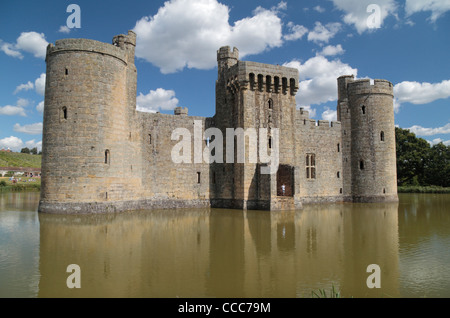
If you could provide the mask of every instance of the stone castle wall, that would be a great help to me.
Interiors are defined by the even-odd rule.
[[[156,208],[214,207],[247,209],[284,210],[301,208],[302,203],[349,201],[379,201],[396,199],[395,151],[392,83],[377,79],[374,84],[348,76],[338,78],[338,122],[313,121],[305,110],[297,110],[295,98],[299,83],[299,75],[296,69],[239,60],[239,50],[223,47],[218,52],[218,78],[216,84],[216,115],[211,118],[188,116],[188,108],[177,108],[173,115],[137,112],[136,107],[136,69],[134,62],[135,34],[131,31],[126,35],[115,36],[112,44],[82,39],[65,39],[49,45],[47,49],[47,77],[44,116],[42,186],[39,211],[54,213],[91,213]],[[236,147],[233,162],[227,162],[227,128],[253,129],[258,136],[256,140],[245,139],[245,163],[238,162]],[[267,166],[260,161],[250,162],[249,155],[265,142],[268,151],[274,151],[275,129],[279,129],[279,168],[276,174],[263,174],[260,169]],[[208,144],[203,135],[207,128],[218,128],[223,134],[223,163],[209,163],[204,161],[203,154]],[[172,135],[177,128],[190,134],[188,162],[173,162],[174,147],[179,146],[182,138],[173,140]],[[258,132],[268,129],[267,141],[261,140]],[[360,162],[364,160],[364,169],[359,169]],[[286,192],[281,194],[282,185],[286,186]]]

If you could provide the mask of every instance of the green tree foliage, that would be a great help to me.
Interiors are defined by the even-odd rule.
[[[399,186],[407,185],[416,186],[420,186],[433,185],[446,187],[450,186],[450,146],[445,146],[442,142],[431,147],[425,139],[419,138],[413,133],[406,129],[399,128],[395,128],[396,140],[397,162],[397,177]]]
[[[427,184],[445,187],[450,187],[450,147],[446,146],[442,143],[434,145],[430,150],[429,157],[425,171],[425,179]]]
[[[27,147],[21,149],[21,153],[31,154],[30,153],[30,149]]]

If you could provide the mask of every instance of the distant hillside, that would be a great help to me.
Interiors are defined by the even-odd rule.
[[[0,151],[0,167],[24,167],[37,168],[41,168],[41,161],[42,155],[35,155],[22,153],[8,152],[4,152]]]

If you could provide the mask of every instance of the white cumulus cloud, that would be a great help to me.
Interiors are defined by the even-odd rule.
[[[431,11],[431,15],[429,18],[431,22],[435,22],[439,18],[448,11],[450,10],[450,0],[406,0],[405,6],[405,10],[408,17],[415,13],[425,11]]]
[[[35,89],[37,93],[43,96],[45,95],[45,89],[46,73],[42,73],[39,78],[36,79],[34,85],[35,85]]]
[[[331,56],[343,54],[345,51],[339,43],[338,45],[334,46],[333,45],[329,45],[323,48],[323,50],[318,54],[320,55],[327,56]]]
[[[368,23],[368,19],[371,18],[374,13],[374,11],[367,12],[369,5],[376,5],[379,9],[380,17],[379,23],[380,27],[382,27],[384,20],[390,15],[396,16],[397,8],[395,0],[379,0],[375,1],[371,0],[331,0],[336,8],[344,12],[343,20],[346,24],[354,26],[359,34],[369,30],[374,30],[374,28],[369,28]]]
[[[288,30],[289,28],[290,33],[286,34],[283,36],[284,40],[288,41],[292,41],[300,39],[308,32],[308,29],[305,27],[301,25],[297,25],[292,22],[290,22],[287,24]]]
[[[0,40],[0,50],[4,52],[6,55],[17,58],[22,59],[23,57],[23,56],[19,51],[15,49],[13,44],[7,43]]]
[[[42,101],[36,106],[36,110],[41,113],[43,113],[44,109],[44,101]]]
[[[2,139],[0,139],[0,148],[10,149],[13,151],[20,151],[24,144],[22,140],[19,138],[14,136],[10,136]]]
[[[36,147],[38,152],[39,151],[43,150],[42,149],[42,141],[38,141],[37,143],[34,139],[32,140],[30,140],[25,142],[25,146],[29,148],[30,149],[34,148]]]
[[[13,128],[14,131],[23,133],[35,135],[40,134],[42,133],[43,125],[43,123],[36,123],[22,126],[18,123],[16,123]]]
[[[136,100],[137,104],[137,110],[145,112],[155,112],[161,110],[173,110],[178,105],[179,101],[175,96],[175,92],[172,90],[167,90],[159,88],[155,90],[151,90],[148,94],[145,95],[141,93],[138,95]]]
[[[49,44],[45,39],[44,33],[36,33],[38,32],[22,32],[20,36],[17,39],[16,48],[27,52],[32,54],[38,58],[45,58],[47,45]]]
[[[324,120],[333,121],[337,121],[337,111],[335,110],[329,109],[331,108],[326,107],[324,112],[322,114],[322,119]]]
[[[321,13],[325,12],[325,9],[323,8],[319,5],[318,5],[314,7],[313,6],[313,10],[317,11],[317,12]]]
[[[61,25],[58,31],[58,32],[67,34],[70,33],[71,29],[65,25]]]
[[[229,21],[229,8],[215,0],[171,0],[166,2],[155,15],[141,18],[134,27],[137,37],[136,56],[145,60],[159,67],[162,73],[171,73],[179,71],[186,67],[190,68],[207,69],[213,68],[216,64],[216,51],[222,46],[234,46],[239,49],[241,57],[252,54],[257,54],[274,47],[282,46],[282,21],[278,16],[279,10],[286,8],[286,3],[282,2],[276,7],[266,9],[259,7],[253,11],[253,16],[244,18],[231,25]]]
[[[337,77],[344,75],[352,75],[357,76],[357,70],[339,60],[329,60],[323,56],[319,55],[309,59],[302,64],[300,61],[293,61],[284,64],[284,66],[296,68],[299,70],[299,90],[296,96],[297,104],[302,107],[309,105],[319,104],[337,100]]]
[[[417,125],[415,125],[407,129],[414,133],[418,136],[430,136],[442,134],[450,134],[450,123],[447,124],[441,127],[435,128],[427,128]]]
[[[27,91],[34,88],[34,84],[31,82],[29,81],[25,84],[21,84],[15,88],[14,94],[16,94],[21,91]]]
[[[314,42],[318,44],[322,42],[327,43],[332,38],[340,31],[342,26],[341,24],[337,22],[331,23],[325,24],[327,25],[322,25],[322,23],[316,20],[314,29],[308,33],[308,40]]]
[[[45,58],[47,45],[49,44],[45,39],[44,33],[39,33],[32,31],[30,32],[22,32],[18,38],[16,39],[16,43],[14,44],[3,42],[0,39],[0,49],[6,54],[10,56],[22,59],[23,57],[21,51],[27,52],[32,54],[38,58]]]
[[[432,146],[438,144],[442,142],[445,146],[450,146],[450,140],[443,140],[440,138],[436,138],[431,141],[427,140],[430,144]]]
[[[398,111],[402,103],[423,104],[427,104],[439,99],[444,99],[450,97],[450,80],[444,80],[439,83],[428,83],[426,82],[422,83],[416,82],[406,81],[399,83],[394,86],[395,106],[396,111]]]
[[[0,105],[0,115],[14,116],[17,115],[26,117],[25,109],[24,109],[27,105],[28,107],[29,102],[27,99],[19,98],[16,103],[16,105],[8,105],[1,107]]]

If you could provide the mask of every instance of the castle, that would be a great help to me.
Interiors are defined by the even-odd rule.
[[[126,35],[115,36],[111,44],[85,39],[62,39],[47,47],[41,195],[38,211],[52,213],[86,213],[115,212],[140,209],[204,207],[269,210],[273,211],[299,209],[306,203],[327,202],[380,202],[397,200],[396,165],[393,101],[393,85],[385,80],[355,80],[353,76],[342,76],[337,79],[338,85],[337,121],[311,120],[307,111],[296,108],[295,96],[299,86],[299,75],[297,69],[240,60],[237,48],[221,47],[217,53],[218,77],[216,84],[216,112],[213,118],[189,116],[186,108],[176,108],[173,115],[136,111],[137,70],[134,63],[136,36],[131,30]],[[199,127],[203,133],[210,128],[218,128],[224,135],[228,128],[267,131],[268,151],[272,149],[272,133],[277,131],[279,162],[275,173],[260,173],[267,163],[246,161],[216,162],[195,161],[175,163],[172,159],[172,151],[179,142],[172,137],[174,129],[183,128],[194,136]],[[257,145],[249,138],[244,138],[246,160]],[[212,142],[202,134],[205,150]],[[224,138],[222,147],[226,147],[229,140]],[[265,139],[259,137],[258,143]]]

